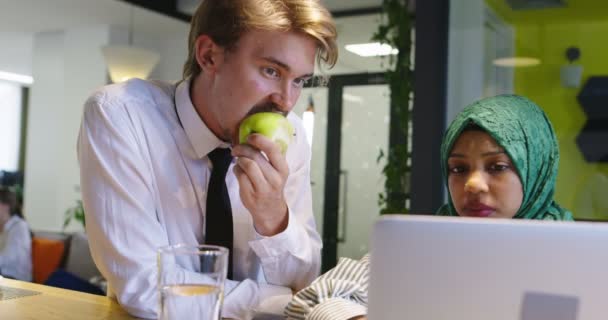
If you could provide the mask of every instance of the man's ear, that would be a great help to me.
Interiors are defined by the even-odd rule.
[[[203,73],[212,73],[216,71],[223,58],[223,48],[215,43],[212,38],[206,35],[200,35],[195,42],[196,58],[197,62]]]

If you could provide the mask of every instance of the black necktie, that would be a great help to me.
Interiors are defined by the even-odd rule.
[[[222,246],[228,248],[229,252],[228,279],[232,279],[232,272],[233,230],[233,225],[232,214],[229,195],[225,181],[226,174],[232,158],[230,149],[217,148],[208,154],[213,166],[209,183],[207,194],[205,229],[205,243],[209,244]]]

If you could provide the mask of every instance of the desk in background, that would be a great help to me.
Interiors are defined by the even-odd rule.
[[[105,319],[128,320],[139,319],[131,316],[119,306],[116,300],[107,297],[84,293],[15,280],[0,278],[0,318],[4,320],[40,319],[57,320],[81,320],[94,319],[98,320]]]

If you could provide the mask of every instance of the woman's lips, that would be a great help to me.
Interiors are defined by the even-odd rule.
[[[495,208],[480,203],[476,203],[474,204],[466,205],[464,209],[467,216],[478,217],[487,217],[494,213],[495,212]]]

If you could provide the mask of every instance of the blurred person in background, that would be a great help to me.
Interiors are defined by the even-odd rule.
[[[31,233],[18,205],[16,194],[5,187],[0,187],[0,274],[5,277],[19,280],[28,281],[32,281],[31,237]]]

